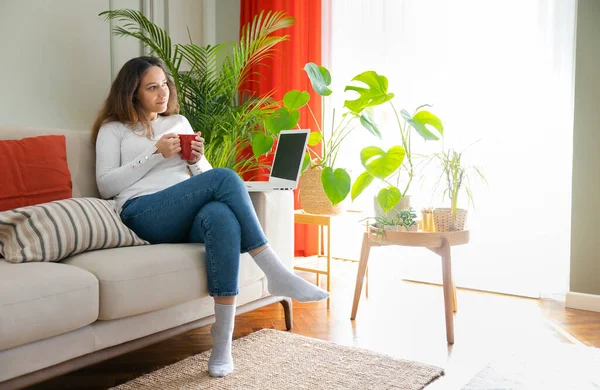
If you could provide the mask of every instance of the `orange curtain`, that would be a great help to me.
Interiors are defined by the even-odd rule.
[[[241,89],[261,95],[273,91],[273,99],[282,100],[285,93],[290,90],[295,89],[309,92],[311,96],[309,104],[311,109],[320,126],[322,115],[322,101],[320,96],[312,90],[309,79],[303,69],[306,63],[311,62],[321,65],[321,0],[241,0],[240,27],[252,21],[253,17],[263,11],[282,11],[295,18],[295,23],[292,27],[279,31],[279,35],[290,35],[288,40],[277,45],[273,56],[254,68],[255,76]],[[295,256],[309,256],[317,253],[317,227],[308,225],[295,225]],[[314,120],[306,108],[302,108],[300,112],[300,119],[299,126],[316,131],[317,127]],[[300,209],[297,189],[294,193],[295,201],[295,209]],[[315,150],[319,155],[321,150]]]

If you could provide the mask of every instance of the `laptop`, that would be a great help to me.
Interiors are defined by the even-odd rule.
[[[297,188],[299,177],[310,132],[307,128],[299,130],[284,130],[280,132],[269,180],[268,182],[262,181],[246,181],[245,185],[248,191],[252,192],[276,190],[293,190]]]

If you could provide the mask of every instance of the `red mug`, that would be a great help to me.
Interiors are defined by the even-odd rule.
[[[192,146],[191,141],[196,140],[197,134],[178,134],[180,141],[181,150],[180,155],[183,160],[193,160],[194,158]]]

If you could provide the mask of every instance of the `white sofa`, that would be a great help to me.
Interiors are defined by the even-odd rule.
[[[57,263],[44,262],[12,264],[0,259],[0,389],[20,388],[148,345],[214,322],[213,299],[208,295],[204,246],[200,244],[161,244],[100,250],[78,254]],[[38,129],[0,126],[0,140],[17,139],[45,134],[62,134],[66,136],[68,165],[72,176],[74,197],[99,197],[95,181],[95,154],[86,131]],[[271,244],[285,263],[292,269],[293,251],[293,193],[283,192],[251,193],[252,200],[260,221]],[[241,255],[240,279],[240,293],[237,300],[237,315],[280,301],[284,308],[287,330],[292,327],[292,305],[290,299],[268,295],[265,277],[248,254]]]

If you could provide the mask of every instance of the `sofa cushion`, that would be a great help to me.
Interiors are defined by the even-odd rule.
[[[64,263],[87,270],[98,278],[100,285],[100,301],[99,320],[118,319],[161,309],[203,297],[208,296],[207,278],[205,268],[205,250],[203,244],[162,244],[137,247],[116,248],[83,253],[66,259]],[[241,259],[240,274],[240,287],[261,279],[264,275],[247,254]]]
[[[57,261],[77,253],[89,250],[127,246],[142,245],[149,244],[140,238],[122,222],[118,214],[116,201],[91,198],[73,198],[0,212],[0,252],[7,261],[15,263],[37,261]]]
[[[0,259],[0,275],[2,279],[0,286],[0,351],[35,341],[63,334],[87,325],[97,320],[99,303],[98,281],[91,273],[79,268],[57,263],[34,263],[12,264]]]
[[[70,172],[67,165],[66,144],[64,135],[48,135],[18,140],[0,140],[0,177],[2,177],[2,190],[0,194],[0,211],[72,197],[72,186]]]
[[[100,197],[97,187],[95,171],[95,146],[90,140],[90,131],[82,129],[76,130],[33,128],[10,125],[0,125],[0,140],[17,140],[26,137],[34,137],[42,135],[64,135],[66,138],[66,146],[67,162],[72,180],[72,189],[73,197]]]

